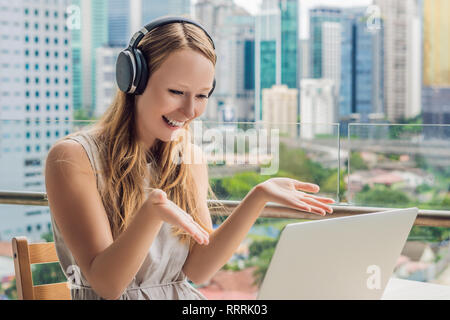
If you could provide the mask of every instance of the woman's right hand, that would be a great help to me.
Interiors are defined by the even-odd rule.
[[[192,217],[173,202],[167,198],[167,194],[161,189],[151,189],[151,190],[146,201],[151,207],[152,213],[156,214],[160,219],[172,225],[180,227],[192,236],[198,243],[207,245],[209,242],[209,233],[201,227]]]

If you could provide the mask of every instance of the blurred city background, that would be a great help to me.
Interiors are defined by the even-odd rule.
[[[210,183],[219,199],[240,201],[254,185],[274,176],[286,176],[320,185],[322,195],[334,198],[339,205],[393,208],[417,206],[421,209],[450,213],[450,23],[450,0],[165,0],[0,0],[0,191],[45,192],[43,169],[47,152],[56,140],[96,121],[110,105],[117,89],[115,81],[115,64],[118,53],[127,46],[132,35],[152,19],[167,15],[180,15],[195,19],[206,28],[214,40],[218,58],[216,66],[216,88],[200,121],[207,127],[244,137],[243,154],[249,154],[250,132],[262,129],[279,129],[279,144],[267,137],[269,149],[277,148],[276,160],[269,152],[269,164],[278,161],[277,173],[262,176],[259,170],[269,165],[222,160],[209,163]],[[230,261],[209,283],[198,287],[210,299],[253,299],[267,268],[281,230],[287,223],[307,220],[271,218],[260,218]],[[450,285],[450,229],[446,226],[414,226],[394,271],[395,277]],[[10,242],[12,237],[24,235],[32,242],[53,241],[48,206],[0,204],[0,299],[16,299],[13,259]],[[33,266],[34,284],[65,281],[59,264]],[[214,227],[218,226],[226,217],[213,215]],[[199,141],[204,148],[215,148],[209,141]]]

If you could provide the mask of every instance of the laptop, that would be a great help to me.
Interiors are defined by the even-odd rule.
[[[418,213],[418,208],[406,208],[359,215],[289,224],[284,227],[281,233],[267,271],[257,296],[257,300],[295,300],[318,299],[380,299],[393,272],[397,260],[400,255]]]

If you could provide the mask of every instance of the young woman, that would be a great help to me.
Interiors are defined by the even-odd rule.
[[[146,33],[138,45],[148,65],[148,78],[142,94],[128,94],[118,90],[114,102],[99,121],[93,126],[65,137],[53,145],[47,156],[45,178],[55,244],[62,269],[71,283],[71,299],[206,299],[187,280],[199,285],[211,278],[229,259],[247,234],[267,202],[275,202],[294,208],[322,215],[332,212],[333,199],[319,197],[305,192],[317,193],[319,186],[286,178],[273,178],[255,186],[225,221],[214,232],[207,204],[208,191],[213,193],[209,185],[206,162],[199,164],[176,163],[173,159],[176,143],[174,137],[177,130],[188,130],[190,122],[205,112],[209,94],[213,88],[216,57],[213,44],[206,31],[194,23],[174,22],[159,26]],[[194,147],[194,152],[201,152]]]

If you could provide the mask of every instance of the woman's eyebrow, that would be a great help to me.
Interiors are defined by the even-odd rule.
[[[209,87],[205,87],[199,90],[208,90],[208,91],[212,89],[212,87],[208,86]],[[176,84],[179,86],[184,88],[188,88],[189,87],[183,84]]]

